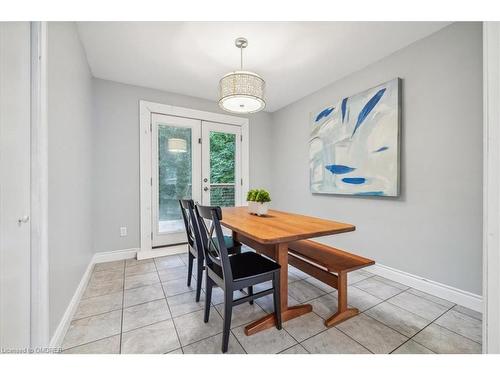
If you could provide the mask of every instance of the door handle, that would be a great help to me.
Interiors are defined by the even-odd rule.
[[[203,190],[205,191],[205,192],[209,190],[209,188],[205,186]]]
[[[19,218],[18,221],[18,225],[21,225],[23,223],[27,223],[29,220],[29,216],[25,215],[25,216]]]

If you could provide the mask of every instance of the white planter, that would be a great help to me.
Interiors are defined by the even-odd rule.
[[[268,213],[269,207],[269,202],[261,203],[252,201],[248,201],[248,212],[251,214],[255,214],[259,216],[265,215]]]
[[[255,210],[255,214],[259,216],[266,215],[267,215],[269,208],[269,202],[262,203],[254,202],[252,202],[256,204]]]
[[[251,214],[255,214],[256,212],[256,208],[257,202],[251,201],[246,202],[248,203],[248,212]]]

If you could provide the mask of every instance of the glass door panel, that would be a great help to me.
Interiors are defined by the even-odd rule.
[[[210,205],[225,207],[230,207],[235,206],[235,185],[236,181],[235,168],[236,135],[231,133],[226,133],[214,131],[209,131],[210,155]]]
[[[181,214],[179,203],[179,199],[200,199],[200,159],[198,143],[201,122],[197,120],[160,115],[153,115],[152,132],[153,169],[152,173],[153,201],[153,246],[162,246],[186,242],[184,223]]]
[[[209,147],[203,147],[203,155],[202,159],[203,171],[203,203],[206,204],[224,207],[231,207],[241,204],[241,165],[240,161],[241,149],[241,128],[236,126],[207,122],[202,122],[203,144]]]

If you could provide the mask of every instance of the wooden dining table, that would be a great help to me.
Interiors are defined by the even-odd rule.
[[[354,225],[308,216],[274,210],[270,210],[266,216],[258,216],[249,214],[247,206],[223,208],[222,225],[231,230],[234,239],[273,259],[281,266],[280,275],[280,297],[282,322],[290,320],[312,311],[312,306],[307,304],[288,306],[288,243],[299,240],[354,231]],[[273,313],[251,323],[245,327],[245,335],[251,335],[276,325],[275,313]]]

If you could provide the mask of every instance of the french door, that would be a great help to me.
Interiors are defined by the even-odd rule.
[[[225,207],[232,207],[241,204],[241,136],[241,127],[238,126],[202,121],[202,173],[203,181],[202,204]]]
[[[181,117],[153,114],[151,123],[152,145],[152,244],[154,248],[186,242],[185,230],[178,199],[192,199],[205,205],[232,206],[241,205],[241,127]]]

